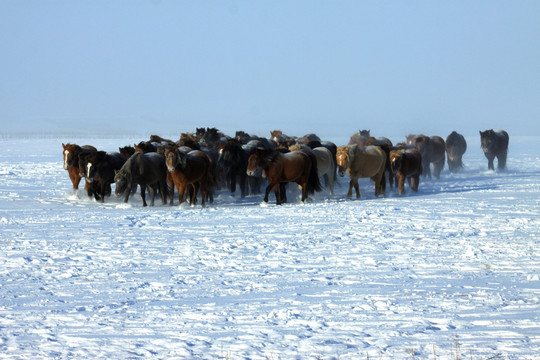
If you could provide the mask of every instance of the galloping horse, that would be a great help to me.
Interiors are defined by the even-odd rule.
[[[195,205],[199,188],[201,188],[202,202],[204,208],[207,194],[212,191],[213,179],[211,171],[211,160],[206,154],[199,150],[193,150],[188,153],[183,152],[179,150],[175,150],[167,149],[165,154],[167,168],[172,177],[173,182],[177,189],[179,202],[181,205],[186,199],[186,191],[190,184],[193,190],[190,200],[190,204]],[[174,199],[171,196],[171,205]]]
[[[445,142],[446,146],[447,158],[448,165],[450,172],[456,172],[463,167],[462,157],[465,152],[467,148],[467,144],[464,136],[460,134],[455,131],[453,131],[447,138]]]
[[[160,154],[153,152],[144,154],[137,152],[127,160],[119,171],[115,173],[114,180],[116,185],[115,194],[117,197],[124,193],[124,202],[127,202],[132,191],[132,188],[140,185],[141,191],[141,195],[143,202],[143,206],[147,206],[145,193],[147,186],[151,197],[151,206],[154,205],[155,192],[159,189],[162,202],[166,204],[166,197],[168,193],[168,189],[166,179],[167,168],[165,164],[165,158]]]
[[[104,197],[110,195],[111,191],[110,184],[114,183],[115,172],[121,169],[126,160],[119,152],[107,153],[103,151],[96,151],[98,152],[93,152],[84,157],[80,156],[80,170],[84,171],[86,180],[90,183],[92,183],[92,191],[95,199],[98,201],[104,202]]]
[[[321,188],[317,172],[317,163],[314,157],[302,152],[298,151],[283,154],[275,150],[267,150],[256,148],[252,152],[248,160],[247,172],[248,176],[255,176],[261,168],[267,176],[269,182],[265,191],[264,202],[267,203],[270,191],[274,190],[277,205],[282,204],[284,198],[282,193],[286,191],[279,185],[283,183],[295,182],[302,187],[302,194],[301,201],[305,202],[309,193],[316,191],[321,191]]]
[[[498,163],[498,169],[502,170],[506,167],[507,151],[508,153],[509,136],[507,132],[503,130],[499,130],[495,131],[491,129],[484,132],[480,131],[481,141],[481,145],[485,155],[488,160],[488,169],[494,170],[494,158],[497,157]]]
[[[343,177],[346,171],[349,173],[350,181],[347,197],[352,197],[353,186],[356,192],[356,197],[360,198],[358,179],[368,177],[375,183],[375,195],[378,196],[384,195],[386,186],[385,176],[386,156],[385,152],[379,147],[373,145],[362,148],[357,145],[339,146],[336,155],[339,175]]]
[[[62,144],[63,150],[63,165],[64,169],[68,171],[69,176],[73,186],[73,190],[77,190],[81,179],[79,168],[79,155],[84,152],[97,151],[97,150],[94,146],[88,145],[79,146],[79,145],[69,143],[67,144]],[[90,188],[89,183],[85,183],[85,188],[88,192]]]

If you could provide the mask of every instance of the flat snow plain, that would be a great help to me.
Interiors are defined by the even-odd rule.
[[[342,178],[334,196],[318,193],[305,205],[289,194],[290,204],[275,207],[273,193],[268,206],[261,206],[262,195],[241,198],[219,191],[215,203],[204,208],[172,205],[143,208],[139,194],[125,204],[113,197],[102,204],[73,193],[67,173],[62,167],[62,142],[89,143],[111,152],[135,139],[4,139],[0,156],[0,358],[119,359],[141,358],[180,359],[534,359],[540,358],[540,137],[511,137],[508,168],[505,172],[489,171],[477,137],[467,138],[466,169],[457,175],[444,170],[440,180],[421,180],[419,193],[398,197],[395,189],[378,199],[369,180],[361,181],[361,200],[345,200],[348,178]]]

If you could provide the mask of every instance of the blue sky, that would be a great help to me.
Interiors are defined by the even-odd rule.
[[[193,131],[196,127],[214,126],[231,135],[238,129],[266,137],[273,128],[298,136],[314,132],[325,138],[347,137],[359,129],[369,129],[377,136],[403,136],[410,133],[447,136],[453,129],[470,136],[489,128],[505,128],[512,135],[540,135],[540,1],[67,1],[16,1],[2,0],[0,6],[0,113],[3,131],[91,132],[176,134]]]

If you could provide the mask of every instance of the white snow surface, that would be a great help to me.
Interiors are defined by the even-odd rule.
[[[160,204],[144,209],[138,193],[126,204],[112,196],[103,204],[88,199],[81,189],[74,194],[67,172],[62,167],[62,142],[89,143],[109,152],[135,141],[126,139],[3,139],[0,165],[0,358],[21,359],[41,358],[78,359],[100,358],[219,359],[526,359],[540,359],[540,137],[511,137],[507,171],[489,171],[477,137],[470,137],[464,160],[466,167],[459,175],[444,170],[440,180],[421,178],[419,192],[398,197],[396,189],[388,189],[386,197],[377,199],[369,179],[360,181],[361,199],[345,200],[348,178],[341,178],[333,197],[320,192],[301,205],[298,192],[289,196],[290,203],[277,207],[272,192],[269,205],[261,206],[262,195],[241,198],[221,190],[207,208]]]

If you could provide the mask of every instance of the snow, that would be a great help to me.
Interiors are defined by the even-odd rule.
[[[306,204],[300,204],[299,193],[289,196],[291,203],[276,207],[272,193],[269,205],[261,206],[262,195],[243,198],[220,191],[210,206],[158,206],[143,208],[140,196],[133,196],[127,205],[114,197],[101,204],[72,191],[67,173],[62,166],[62,142],[90,143],[107,152],[133,142],[133,139],[4,139],[0,161],[0,358],[308,359],[434,359],[488,359],[537,359],[540,353],[540,137],[511,137],[508,169],[504,172],[488,171],[477,137],[470,137],[464,172],[451,175],[446,169],[439,180],[421,179],[419,193],[398,197],[395,189],[376,199],[373,186],[367,178],[360,182],[361,200],[346,200],[347,178],[341,178],[333,196],[319,192]]]

